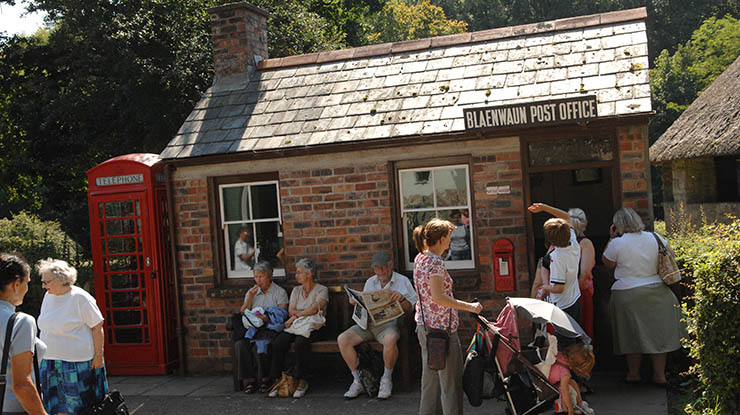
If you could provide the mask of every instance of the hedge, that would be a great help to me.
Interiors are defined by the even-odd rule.
[[[92,285],[92,262],[84,258],[80,245],[71,240],[62,230],[59,223],[55,221],[42,221],[36,216],[22,212],[9,219],[5,218],[0,219],[0,252],[14,252],[23,256],[32,267],[31,280],[29,284],[29,290],[22,305],[17,309],[34,316],[38,316],[44,293],[40,283],[40,277],[36,274],[35,265],[41,259],[50,258],[66,260],[78,269],[78,276],[77,285],[89,290]]]
[[[712,224],[693,229],[688,228],[680,229],[669,237],[669,241],[677,255],[677,260],[687,277],[686,284],[692,294],[683,301],[682,306],[688,318],[689,338],[684,342],[693,361],[688,373],[699,382],[695,392],[696,399],[685,407],[686,414],[740,414],[740,220],[735,219],[730,224]]]

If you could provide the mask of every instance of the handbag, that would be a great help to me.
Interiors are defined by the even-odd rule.
[[[427,368],[434,370],[443,370],[446,366],[446,358],[449,345],[449,335],[448,331],[451,324],[451,319],[452,309],[450,309],[450,318],[448,321],[448,327],[446,330],[438,329],[429,329],[426,325],[422,303],[420,306],[424,328],[425,329],[427,356]],[[417,290],[417,295],[420,302],[423,301]]]
[[[668,285],[674,284],[682,279],[678,266],[673,255],[668,251],[666,247],[657,235],[653,231],[653,235],[658,243],[658,268],[659,274],[664,283]]]
[[[278,396],[283,398],[292,397],[296,389],[297,385],[296,379],[292,376],[288,375],[287,372],[282,372],[281,379],[276,382],[269,390],[268,393],[278,390]]]
[[[474,336],[468,349],[468,352],[463,371],[463,389],[472,407],[477,407],[482,404],[483,396],[484,373],[488,362],[486,358],[486,348],[481,337],[481,331],[479,322]]]
[[[102,399],[96,403],[80,409],[78,413],[80,415],[129,415],[129,411],[120,392],[114,390],[104,395]],[[91,392],[96,396],[96,390],[97,382],[93,371],[90,375]]]

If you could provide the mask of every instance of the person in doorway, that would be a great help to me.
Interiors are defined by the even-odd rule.
[[[580,261],[580,247],[576,234],[571,225],[568,213],[543,203],[533,203],[528,209],[531,213],[546,212],[556,217],[546,221],[543,227],[546,241],[555,248],[549,254],[550,261],[549,270],[549,283],[542,286],[543,290],[549,294],[549,301],[578,321],[580,313],[580,290],[578,284],[578,269]]]
[[[34,352],[39,358],[43,353],[46,347],[36,336],[36,322],[33,317],[24,313],[18,312],[12,329],[10,346],[7,352],[9,357],[7,371],[5,393],[3,397],[3,414],[46,414],[39,392],[36,387],[33,371]],[[8,321],[16,311],[16,307],[21,305],[27,292],[30,279],[30,267],[23,259],[16,255],[3,253],[0,256],[0,338],[5,339]],[[0,339],[0,354],[3,352],[4,342]]]
[[[661,279],[658,273],[658,244],[655,238],[660,238],[672,255],[672,250],[662,236],[649,232],[644,232],[645,225],[639,215],[631,208],[620,208],[614,215],[610,231],[611,238],[604,251],[602,259],[606,266],[615,267],[614,275],[615,281],[611,288],[611,308],[614,354],[626,355],[628,370],[626,383],[641,383],[640,368],[643,353],[650,356],[653,372],[652,381],[655,385],[666,386],[665,368],[667,353],[679,349],[681,345],[681,338],[686,335],[685,328],[681,322],[681,313],[676,296]]]
[[[456,228],[451,232],[451,241],[449,250],[450,256],[449,260],[467,260],[471,259],[469,226],[464,224],[462,221],[462,216],[460,211],[454,211],[451,216],[451,221]]]
[[[37,268],[43,287],[47,290],[42,302],[38,323],[41,333],[41,339],[48,345],[47,353],[40,366],[41,384],[45,408],[51,414],[76,414],[79,410],[99,402],[108,392],[108,388],[104,366],[104,342],[103,317],[93,297],[83,289],[76,286],[77,270],[64,261],[48,259],[39,261]]]
[[[310,258],[302,258],[296,264],[296,279],[299,284],[291,292],[288,311],[291,317],[285,322],[286,329],[291,327],[299,318],[317,315],[323,316],[326,311],[326,306],[329,300],[327,287],[316,282],[317,274],[316,264]],[[309,365],[311,358],[311,352],[310,343],[320,340],[326,335],[323,325],[320,329],[311,329],[307,336],[295,334],[283,331],[272,341],[273,353],[271,361],[271,378],[278,379],[281,375],[291,344],[295,342],[295,377],[299,380],[293,398],[300,398],[304,396],[308,388],[308,381]],[[268,396],[277,398],[278,390],[274,389]]]
[[[419,253],[414,260],[414,283],[418,293],[419,299],[416,305],[415,320],[417,324],[417,334],[422,353],[422,373],[420,406],[419,413],[424,415],[442,413],[446,415],[462,414],[463,408],[462,373],[463,369],[463,355],[457,330],[459,325],[458,310],[468,311],[477,314],[481,312],[483,306],[478,302],[466,302],[454,298],[453,281],[446,268],[441,256],[449,248],[451,240],[450,234],[456,228],[450,222],[435,217],[425,225],[418,225],[413,232],[413,241]],[[445,368],[441,370],[428,369],[428,353],[426,345],[426,329],[435,329],[446,330],[449,334],[449,340]]]
[[[577,236],[580,248],[580,259],[578,275],[578,282],[581,293],[580,306],[581,304],[579,323],[589,337],[594,339],[593,299],[594,289],[593,276],[592,271],[595,265],[595,251],[594,246],[591,240],[585,236],[585,232],[587,225],[587,218],[585,213],[582,209],[576,208],[572,208],[567,211],[570,218],[570,222]]]
[[[243,227],[239,229],[239,236],[235,243],[234,248],[235,271],[245,271],[252,270],[255,260],[256,251],[252,244],[252,239],[249,227]]]
[[[237,372],[239,380],[246,383],[245,393],[252,394],[257,390],[257,374],[260,379],[259,392],[266,393],[272,383],[269,373],[269,353],[259,353],[257,346],[252,340],[257,336],[251,338],[243,338],[235,341],[235,351],[237,359]],[[287,311],[289,300],[286,290],[272,282],[273,269],[268,261],[259,261],[254,268],[254,277],[255,285],[246,292],[244,302],[240,308],[240,313],[258,308],[266,310],[272,307],[277,307]],[[265,324],[270,322],[269,313],[264,313],[257,317]],[[266,324],[261,327],[267,329]],[[273,335],[269,332],[264,335]]]
[[[398,355],[398,348],[397,343],[400,338],[400,330],[401,318],[399,318],[376,326],[370,321],[367,329],[363,329],[358,325],[354,325],[339,335],[337,340],[340,351],[345,362],[352,373],[353,381],[349,388],[344,395],[345,398],[352,399],[360,395],[364,389],[360,380],[360,373],[358,369],[359,360],[354,347],[366,341],[377,340],[383,345],[384,374],[381,378],[378,394],[378,399],[386,399],[391,397],[392,391],[392,374]],[[407,277],[393,271],[393,263],[389,255],[383,251],[378,251],[372,258],[371,266],[375,274],[366,281],[363,291],[373,291],[387,288],[393,290],[392,301],[399,301],[405,312],[410,312],[418,299],[413,286]],[[350,303],[354,305],[354,301],[350,299]]]

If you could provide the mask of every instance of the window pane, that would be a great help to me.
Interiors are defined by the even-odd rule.
[[[227,241],[229,245],[231,256],[229,260],[231,270],[236,271],[249,271],[253,268],[256,252],[254,248],[255,244],[254,237],[253,225],[249,224],[232,224],[227,226]]]
[[[471,233],[469,217],[467,209],[460,210],[456,210],[444,211],[440,212],[440,217],[451,221],[456,228],[450,233],[451,241],[449,251],[446,260],[458,261],[459,260],[468,260],[472,259],[471,246]]]
[[[122,271],[137,270],[138,266],[137,261],[135,256],[121,256],[117,257],[113,257],[107,258],[110,266],[110,271],[114,272],[117,271]]]
[[[107,231],[108,235],[124,235],[137,233],[137,228],[135,224],[134,220],[112,220],[107,222]]]
[[[467,206],[467,180],[464,166],[452,169],[442,169],[434,170],[434,180],[437,199],[437,207],[454,206]]]
[[[116,202],[105,202],[105,214],[107,218],[129,216],[133,216],[134,210],[133,201],[120,201]],[[137,211],[138,209],[138,200],[137,202]]]
[[[142,343],[142,334],[141,329],[137,328],[116,328],[114,330],[116,343],[123,344]]]
[[[277,187],[275,184],[266,184],[262,185],[251,186],[250,188],[252,200],[252,213],[254,219],[260,219],[279,218],[278,210]]]
[[[108,240],[108,254],[127,253],[133,253],[137,252],[136,238],[112,238]]]
[[[111,284],[111,289],[130,289],[139,288],[139,282],[137,274],[124,274],[122,275],[118,274],[114,274],[110,276]]]
[[[404,216],[404,222],[406,229],[408,244],[409,261],[412,262],[418,253],[414,244],[413,237],[413,229],[419,225],[425,225],[430,220],[435,217],[435,212],[431,211],[424,212],[406,212]]]
[[[249,194],[247,190],[247,186],[239,186],[237,187],[227,187],[222,189],[222,198],[225,216],[223,221],[237,221],[250,219],[248,207],[249,205]]]
[[[283,246],[283,239],[281,234],[279,234],[279,224],[276,220],[275,222],[263,222],[255,224],[257,244],[257,261],[267,260],[274,268],[285,268],[283,263],[284,257],[282,252]]]
[[[137,307],[141,305],[140,301],[139,292],[115,292],[111,294],[112,307],[116,308]]]
[[[113,310],[113,324],[117,326],[132,325],[137,325],[141,324],[141,313],[139,309],[135,310]]]
[[[431,171],[427,170],[422,170],[418,171],[407,171],[401,172],[401,187],[403,192],[402,197],[403,205],[403,209],[426,208],[434,207],[433,202],[433,188],[431,176]]]
[[[568,164],[580,162],[599,161],[608,161],[613,159],[613,143],[611,138],[597,137],[583,137],[581,138],[529,143],[529,162],[532,167]]]

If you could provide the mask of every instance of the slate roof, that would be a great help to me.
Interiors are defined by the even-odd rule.
[[[740,155],[740,57],[738,57],[679,117],[668,129],[650,148],[650,159],[654,162],[665,162],[680,159],[685,159],[710,156]]]
[[[266,60],[252,74],[244,73],[217,78],[160,156],[164,159],[182,159],[199,156],[282,149],[347,142],[456,133],[464,131],[463,108],[491,106],[580,96],[590,94],[597,96],[599,117],[651,112],[645,8],[641,8],[526,25],[426,39]]]

